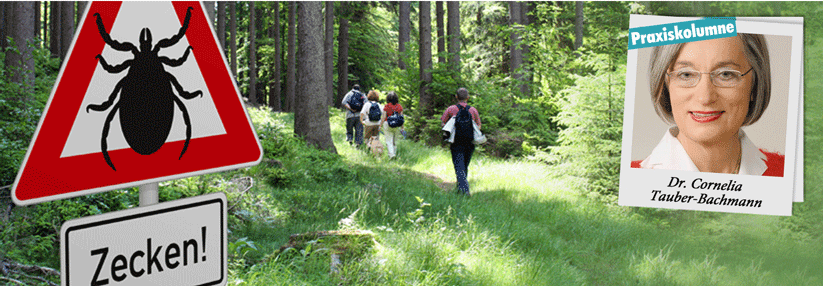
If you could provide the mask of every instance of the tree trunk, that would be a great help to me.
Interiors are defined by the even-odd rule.
[[[226,36],[225,38],[226,30],[226,1],[218,1],[217,6],[218,11],[217,12],[218,16],[217,17],[217,37],[220,49],[225,55],[225,42]]]
[[[584,16],[583,12],[584,4],[581,0],[576,2],[575,17],[575,35],[574,50],[578,50],[582,46],[583,42],[584,20]],[[575,54],[579,57],[579,53]]]
[[[89,3],[86,1],[77,1],[75,24],[75,26],[79,27],[81,25],[80,22],[84,12],[85,12],[86,6]]]
[[[459,73],[461,68],[460,57],[460,53],[461,49],[460,44],[460,39],[461,35],[460,30],[460,13],[459,9],[460,3],[456,1],[447,1],[448,19],[448,29],[447,33],[449,41],[448,49],[450,57],[449,58],[449,64],[453,70]]]
[[[280,3],[274,3],[274,25],[269,29],[273,29],[275,42],[274,71],[272,89],[273,91],[269,98],[269,104],[274,111],[281,111],[281,66],[282,53],[281,44],[280,9]]]
[[[257,103],[264,106],[268,104],[266,83],[262,78],[260,69],[261,67],[261,59],[258,53],[260,48],[259,41],[255,40],[255,48],[256,86]],[[263,28],[266,17],[262,15],[267,15],[266,4],[257,4],[255,11],[255,34],[256,38],[268,38],[268,32]]]
[[[510,75],[515,78],[520,78],[516,76],[516,71],[520,66],[522,59],[520,56],[520,51],[519,47],[520,38],[519,29],[513,28],[520,23],[520,2],[513,1],[509,3],[509,24],[512,29],[510,37],[511,44],[510,49],[510,60],[509,65],[510,71]]]
[[[324,44],[324,65],[326,87],[325,88],[325,93],[327,100],[326,106],[339,106],[339,102],[335,104],[334,90],[333,86],[334,66],[334,49],[334,1],[325,1],[325,22],[324,27],[325,31]]]
[[[399,54],[398,64],[400,69],[405,70],[406,68],[406,64],[403,60],[406,50],[406,44],[410,39],[411,24],[410,19],[410,2],[406,1],[401,1],[399,4],[399,44],[398,48]]]
[[[425,124],[425,120],[429,119],[431,115],[435,113],[433,103],[433,95],[429,93],[429,86],[432,82],[432,75],[431,71],[432,67],[431,40],[431,11],[430,2],[425,2],[421,1],[419,4],[419,58],[420,80],[419,92],[420,100],[419,100],[422,125],[421,130],[426,130]],[[435,140],[434,136],[429,136],[433,139],[428,143],[433,144]]]
[[[348,39],[348,34],[349,26],[347,16],[344,11],[347,11],[348,2],[341,2],[341,16],[339,19],[338,46],[338,58],[337,62],[338,68],[338,89],[337,93],[338,97],[336,104],[340,103],[347,92],[349,88],[348,77],[348,50],[349,46]]]
[[[253,105],[257,105],[257,77],[256,60],[257,62],[256,53],[256,15],[255,2],[250,0],[249,5],[249,53],[249,60],[248,58],[249,66],[249,102]]]
[[[477,10],[475,15],[476,19],[475,18],[476,24],[477,26],[481,26],[483,23],[483,9],[482,5],[480,5]]]
[[[50,33],[50,49],[52,57],[60,57],[60,53],[61,49],[60,47],[61,41],[61,30],[60,26],[62,22],[61,19],[61,7],[63,2],[55,1],[50,3]]]
[[[74,31],[75,11],[75,7],[74,2],[63,2],[61,6],[61,21],[62,19],[61,28],[61,35],[60,56],[61,60],[65,60],[70,48],[73,36]]]
[[[528,16],[531,7],[530,2],[521,2],[520,5],[520,10],[521,14],[519,18],[520,18],[520,22],[523,26],[527,26],[531,23]],[[520,45],[523,52],[524,61],[524,63],[527,56],[529,48],[529,44],[528,43],[524,43]],[[524,35],[521,35],[521,42],[522,40],[522,36]],[[525,31],[525,29],[524,29],[520,31]]]
[[[208,21],[208,23],[213,24],[214,24],[215,20],[215,1],[203,1],[203,4],[207,13]]]
[[[435,1],[436,10],[436,14],[437,36],[437,47],[438,63],[446,63],[446,58],[445,33],[444,16],[443,1]]]
[[[289,23],[288,34],[288,43],[287,66],[286,99],[286,112],[295,112],[295,98],[296,78],[296,74],[295,70],[296,66],[296,60],[295,56],[296,50],[296,12],[297,6],[296,2],[289,2],[289,14],[288,19]]]
[[[273,77],[274,71],[273,65],[270,65],[267,74],[268,76],[267,81],[262,81],[260,84],[262,85],[261,90],[267,90],[265,100],[261,100],[261,104],[267,106],[272,107],[272,99],[274,95],[274,89],[273,85],[274,79]],[[274,33],[274,25],[271,21],[271,17],[275,17],[279,16],[273,12],[277,10],[262,8],[262,17],[261,22],[265,23],[268,28],[265,30],[266,36],[268,40],[272,40],[275,38]],[[279,5],[277,2],[273,2],[267,6],[266,7],[272,8]],[[269,44],[270,47],[274,44]]]
[[[323,84],[325,75],[322,28],[323,24],[322,11],[322,3],[318,1],[306,1],[298,3],[299,22],[299,62],[297,70],[299,74],[297,82],[299,93],[295,101],[295,124],[294,129],[296,134],[303,137],[307,143],[321,149],[336,153],[336,148],[332,142],[327,105],[327,98],[324,94],[325,85]]]
[[[287,60],[286,73],[285,110],[287,112],[295,112],[295,99],[296,77],[296,16],[297,4],[294,2],[289,2],[288,6],[289,10],[288,12],[287,43],[287,52],[286,56]]]
[[[529,60],[530,46],[528,42],[523,42],[521,37],[521,66],[527,71],[525,75],[521,76],[524,81],[520,86],[520,91],[524,96],[528,96],[531,94],[529,85],[532,81],[532,73],[528,72],[529,68]],[[521,14],[520,19],[522,25],[527,26],[531,24],[529,14],[530,8],[532,2],[521,2],[520,6],[521,8]]]
[[[13,67],[10,80],[16,83],[23,84],[23,91],[18,94],[18,99],[22,101],[28,101],[33,99],[32,94],[34,90],[35,71],[34,70],[34,59],[32,55],[32,49],[28,44],[34,37],[34,32],[35,28],[32,24],[34,21],[34,3],[27,1],[16,1],[14,2],[3,3],[12,7],[6,9],[6,16],[11,18],[12,25],[8,26],[8,36],[14,40],[14,46],[17,51],[7,50],[5,61],[6,66]]]
[[[248,51],[247,49],[241,50],[245,45],[245,44],[248,39],[248,34],[244,37],[238,33],[243,32],[239,30],[236,36],[237,42],[237,53],[236,51],[238,69],[237,70],[237,79],[238,83],[245,78],[246,80],[248,77],[248,69],[243,69],[239,67],[242,63],[241,60],[243,56],[243,52]],[[242,14],[242,9],[243,9],[242,5],[249,3],[245,2],[238,1],[238,12]],[[238,29],[243,29],[242,22],[238,24]],[[238,17],[242,17],[239,14]]]
[[[42,32],[43,47],[45,48],[48,44],[49,43],[48,39],[49,35],[50,37],[48,29],[50,23],[49,20],[49,9],[50,5],[48,1],[43,2],[43,3]]]
[[[8,35],[9,27],[8,23],[12,21],[11,20],[12,14],[8,11],[12,5],[11,2],[7,2],[3,1],[4,2],[0,2],[0,51],[4,49],[7,45],[6,39]]]
[[[510,6],[509,12],[510,20],[510,26],[512,27],[511,42],[512,44],[510,50],[511,57],[510,60],[510,75],[516,82],[521,91],[521,96],[523,89],[523,73],[519,70],[523,63],[523,57],[521,43],[521,34],[523,29],[519,27],[522,23],[522,10],[523,2],[509,2]]]
[[[236,40],[237,28],[237,23],[236,2],[232,1],[233,2],[229,2],[230,12],[230,57],[232,76],[233,74],[236,83],[237,80],[237,56],[236,58],[237,50],[237,44]]]
[[[34,1],[34,31],[34,38],[40,38],[40,28],[41,20],[40,22],[41,15],[40,11],[41,9],[41,5],[39,1]]]

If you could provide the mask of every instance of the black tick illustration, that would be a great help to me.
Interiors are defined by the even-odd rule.
[[[159,149],[165,142],[171,130],[175,104],[181,110],[186,126],[186,139],[178,160],[182,158],[187,149],[191,136],[191,126],[189,114],[184,104],[173,92],[172,87],[176,90],[179,96],[188,100],[202,95],[202,91],[186,92],[173,75],[164,70],[163,64],[173,67],[181,66],[186,60],[193,47],[188,47],[180,60],[158,55],[159,50],[176,44],[184,35],[188,27],[193,7],[189,7],[183,24],[178,33],[170,38],[160,40],[153,48],[151,32],[147,27],[140,31],[139,50],[131,43],[114,41],[106,31],[99,13],[94,14],[100,34],[107,45],[118,51],[132,52],[134,58],[111,67],[99,53],[96,57],[103,68],[110,73],[118,73],[129,68],[127,75],[120,80],[107,100],[100,104],[89,104],[85,110],[104,111],[114,105],[109,112],[103,127],[101,139],[101,149],[107,164],[116,171],[107,151],[107,138],[111,122],[115,114],[119,112],[120,125],[124,136],[128,144],[133,150],[142,155],[150,155]],[[120,100],[114,103],[119,92]]]

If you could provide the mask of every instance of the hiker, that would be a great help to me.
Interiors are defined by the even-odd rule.
[[[457,180],[457,193],[471,196],[467,180],[468,172],[468,166],[471,160],[475,147],[472,141],[474,137],[474,130],[471,123],[474,122],[480,130],[481,123],[478,111],[473,107],[467,105],[467,101],[469,97],[469,91],[465,88],[459,88],[456,93],[455,97],[458,103],[447,108],[441,118],[441,121],[444,126],[452,117],[455,117],[455,126],[454,142],[452,142],[450,147]]]
[[[360,90],[359,84],[355,84],[352,89],[344,97],[342,101],[342,106],[346,108],[346,140],[351,146],[353,137],[358,147],[363,144],[363,126],[360,121],[359,114],[365,102],[365,97]]]
[[[377,137],[379,140],[379,135],[380,123],[384,115],[384,113],[378,102],[380,97],[378,92],[374,90],[370,90],[367,97],[368,101],[364,105],[360,113],[360,118],[365,130],[365,136],[369,141],[373,137]]]
[[[387,145],[389,158],[392,159],[396,156],[396,142],[401,134],[403,119],[403,107],[398,103],[399,99],[397,95],[394,91],[388,91],[386,99],[387,103],[383,109],[385,115],[381,121],[380,125],[384,129],[385,141]],[[394,124],[400,124],[393,127]],[[399,120],[395,118],[399,116]]]

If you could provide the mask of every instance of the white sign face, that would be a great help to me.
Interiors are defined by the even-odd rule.
[[[227,285],[226,246],[226,197],[224,193],[214,193],[191,198],[177,200],[164,203],[67,221],[61,228],[61,265],[62,285],[110,285],[114,286],[129,285]]]
[[[86,106],[103,102],[108,98],[122,78],[126,76],[127,72],[113,74],[106,71],[103,66],[97,64],[76,117],[60,157],[67,157],[100,152],[100,133],[104,126],[108,112],[86,112]],[[106,19],[112,22],[109,34],[113,39],[138,44],[141,30],[149,26],[151,34],[158,39],[169,38],[180,30],[181,26],[172,4],[168,2],[123,2],[115,19]],[[202,91],[203,95],[195,100],[185,100],[185,106],[189,111],[192,139],[226,134],[218,112],[204,78],[190,75],[199,75],[201,69],[196,60],[187,60],[177,67],[165,67],[166,71],[177,76],[180,85],[189,91]],[[120,116],[114,116],[111,121],[107,140],[108,150],[112,151],[130,148],[121,129]],[[134,55],[128,52],[118,51],[106,44],[100,55],[113,65],[133,59]],[[190,45],[188,38],[184,35],[177,44],[160,50],[158,55],[174,59],[180,58],[186,51]],[[186,124],[173,124],[166,142],[183,141],[186,137]],[[173,123],[185,123],[181,110],[175,109]],[[145,15],[153,15],[149,24],[145,20]]]

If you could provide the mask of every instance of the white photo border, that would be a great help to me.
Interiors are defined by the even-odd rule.
[[[786,129],[785,160],[783,177],[776,177],[696,172],[673,170],[655,170],[631,168],[631,156],[634,131],[636,83],[638,56],[638,50],[628,50],[624,119],[618,204],[622,206],[631,206],[741,213],[791,216],[795,184],[797,157],[796,149],[799,131],[800,105],[802,101],[802,72],[803,24],[748,21],[738,19],[736,24],[738,33],[752,33],[768,35],[791,36],[791,57],[790,55],[788,106],[785,129]],[[630,15],[630,28],[693,20],[697,18],[638,15]],[[708,204],[705,199],[702,203],[698,203],[701,196],[705,198],[747,199],[761,202],[760,207],[748,207]],[[700,189],[700,182],[711,182],[735,186],[739,185],[740,191],[727,191]],[[667,201],[651,200],[655,190],[660,191],[655,194],[667,194],[675,198],[693,196],[689,202],[671,202]],[[668,187],[675,179],[687,182],[679,187]],[[658,142],[659,137],[650,139]]]

